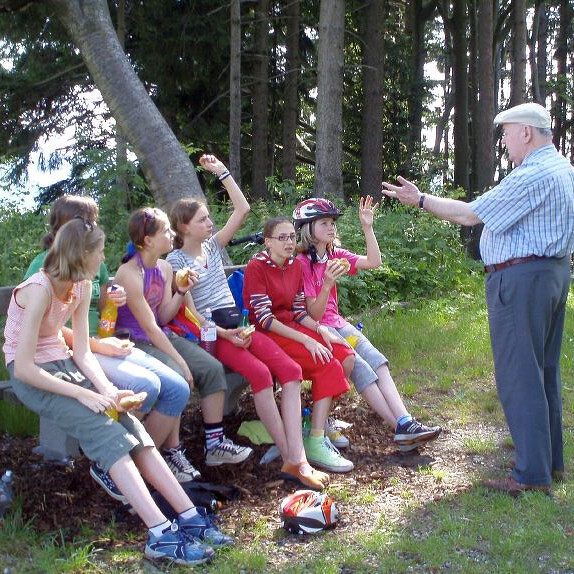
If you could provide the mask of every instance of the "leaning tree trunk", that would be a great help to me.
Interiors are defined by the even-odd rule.
[[[316,196],[323,197],[328,193],[343,197],[342,156],[342,126],[344,43],[345,0],[321,0],[320,10],[318,64],[318,78],[317,113],[316,166],[314,180],[314,192]]]
[[[160,114],[127,58],[118,40],[105,0],[46,0],[55,8],[61,21],[79,50],[91,76],[119,127],[121,132],[132,146],[139,160],[153,195],[158,205],[165,208],[179,198],[191,195],[197,198],[204,199],[195,171],[188,157],[165,120]]]

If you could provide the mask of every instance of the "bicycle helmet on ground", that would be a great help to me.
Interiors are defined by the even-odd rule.
[[[312,490],[298,490],[293,494],[285,498],[281,504],[281,526],[287,530],[296,534],[309,533],[315,533],[324,529],[334,528],[339,519],[339,515],[338,510],[332,498],[324,493],[319,493]]]
[[[295,229],[299,229],[303,224],[322,218],[329,217],[335,219],[339,218],[342,214],[331,201],[324,198],[310,198],[299,203],[293,212],[293,217]]]

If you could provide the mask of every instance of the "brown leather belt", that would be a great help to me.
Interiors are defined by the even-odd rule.
[[[511,266],[528,262],[535,260],[543,259],[547,258],[543,256],[531,255],[530,256],[514,258],[508,260],[500,263],[487,265],[484,266],[485,273],[488,273],[504,269]]]

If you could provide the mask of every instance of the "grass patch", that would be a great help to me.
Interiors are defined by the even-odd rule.
[[[38,415],[21,405],[2,400],[0,400],[0,434],[8,433],[13,436],[36,436],[39,432],[39,419]]]

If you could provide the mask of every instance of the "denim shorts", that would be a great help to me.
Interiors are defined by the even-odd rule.
[[[344,326],[338,329],[328,326],[329,330],[343,339],[352,336],[357,337],[357,343],[355,347],[356,354],[354,367],[351,373],[351,378],[355,386],[358,393],[362,393],[368,386],[378,381],[377,369],[382,366],[388,364],[388,359],[377,349],[372,344],[358,329],[347,322]]]

